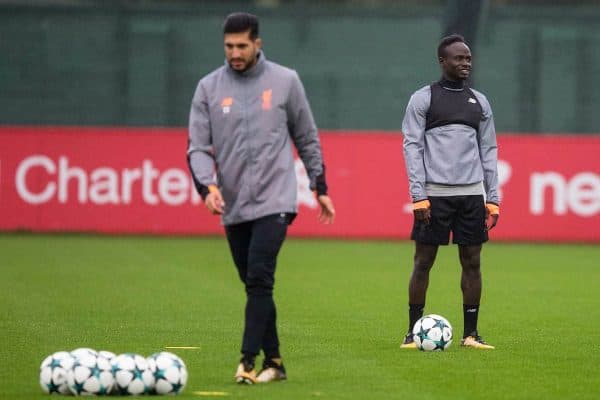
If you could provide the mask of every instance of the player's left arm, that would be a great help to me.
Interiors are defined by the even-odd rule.
[[[483,179],[486,196],[486,208],[489,219],[487,223],[488,231],[496,226],[499,216],[499,208],[500,202],[498,188],[498,172],[497,168],[498,154],[496,134],[492,110],[490,104],[484,96],[480,96],[480,103],[482,107],[482,119],[480,122],[478,134],[479,136],[479,149],[480,157],[483,169],[484,181]]]
[[[323,161],[322,152],[317,129],[311,109],[306,96],[304,88],[297,73],[294,71],[291,83],[290,92],[287,105],[288,125],[288,130],[300,157],[307,171],[310,183],[310,189],[316,192],[317,198],[321,208],[318,219],[322,223],[329,224],[333,223],[335,216],[335,209],[332,201],[328,194],[328,188],[325,173],[325,166]]]

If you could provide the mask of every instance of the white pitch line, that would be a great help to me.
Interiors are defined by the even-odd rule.
[[[213,391],[196,391],[192,393],[199,396],[229,396],[229,393],[227,392]]]

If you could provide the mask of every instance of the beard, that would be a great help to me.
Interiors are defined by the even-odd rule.
[[[239,58],[237,58],[229,60],[229,64],[231,68],[237,72],[241,73],[246,71],[256,64],[257,59],[256,55],[254,58],[247,60]]]

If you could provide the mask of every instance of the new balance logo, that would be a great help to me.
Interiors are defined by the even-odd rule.
[[[476,100],[475,99],[471,97],[471,98],[468,99],[468,102],[474,104],[476,104]]]

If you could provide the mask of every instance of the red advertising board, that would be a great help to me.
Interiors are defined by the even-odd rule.
[[[197,234],[221,234],[220,220],[206,211],[191,182],[186,163],[187,134],[184,128],[4,127],[0,127],[0,230],[59,231],[86,231],[112,233]],[[501,216],[497,227],[491,234],[492,239],[537,241],[600,242],[600,136],[499,135],[499,173],[502,197]],[[338,214],[334,226],[318,225],[316,201],[307,188],[302,163],[297,161],[300,214],[289,231],[292,236],[326,236],[344,238],[408,238],[412,223],[407,181],[402,153],[402,136],[396,132],[370,132],[326,131],[321,133],[330,189]]]

